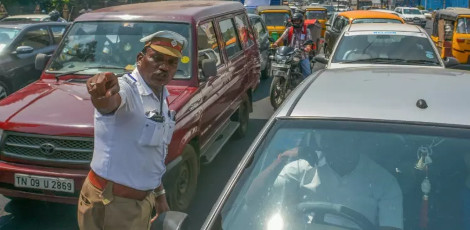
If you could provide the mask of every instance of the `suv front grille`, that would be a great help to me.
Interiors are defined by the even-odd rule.
[[[85,164],[91,161],[93,150],[93,138],[79,137],[74,137],[54,136],[30,134],[11,132],[5,132],[5,135],[2,147],[1,154],[6,156],[20,159],[54,163]]]

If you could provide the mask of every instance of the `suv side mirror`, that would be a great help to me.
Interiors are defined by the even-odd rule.
[[[458,60],[456,58],[452,57],[447,57],[443,60],[444,62],[444,64],[446,68],[454,67],[460,64]]]
[[[314,59],[317,62],[324,64],[328,64],[328,60],[329,61],[323,54],[319,54],[315,56]]]
[[[29,46],[19,46],[19,48],[18,46],[14,52],[14,54],[25,54],[32,53],[34,50],[34,48]]]
[[[35,69],[38,70],[42,71],[45,67],[47,63],[51,57],[51,55],[47,55],[42,53],[40,53],[36,55],[35,62]]]
[[[212,59],[206,59],[201,61],[203,62],[201,63],[202,67],[202,74],[204,78],[204,79],[201,80],[205,80],[212,76],[216,76],[217,75],[217,71],[216,60]]]
[[[184,225],[188,222],[185,222],[186,218],[187,218],[187,214],[185,213],[174,211],[168,211],[160,214],[159,215],[155,221],[151,224],[150,230],[183,230],[188,229],[188,227]]]

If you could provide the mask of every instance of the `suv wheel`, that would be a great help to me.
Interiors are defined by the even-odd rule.
[[[241,138],[245,136],[248,128],[249,116],[249,101],[248,99],[244,99],[244,100],[240,105],[237,111],[232,118],[233,121],[238,121],[240,124],[238,128],[233,135],[236,139],[237,139]]]
[[[193,146],[188,144],[183,151],[182,156],[182,162],[177,166],[176,171],[176,176],[174,182],[170,185],[168,201],[171,209],[177,211],[186,211],[188,208],[196,192],[199,169],[198,166],[198,158]]]

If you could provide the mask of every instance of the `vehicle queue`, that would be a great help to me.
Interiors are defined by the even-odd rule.
[[[67,119],[34,128],[26,127],[48,118],[27,115],[55,97],[65,96],[60,92],[74,89],[73,98],[83,97],[83,80],[102,71],[111,71],[119,75],[136,70],[130,53],[141,49],[138,39],[158,30],[172,30],[190,39],[189,45],[184,48],[175,78],[169,83],[169,108],[175,111],[175,133],[168,144],[167,175],[164,179],[171,211],[159,216],[154,225],[176,223],[172,229],[184,229],[185,213],[194,195],[201,163],[210,163],[231,136],[243,137],[248,125],[248,113],[253,110],[252,95],[261,78],[273,78],[270,95],[276,112],[253,142],[208,215],[202,229],[311,229],[316,228],[351,229],[463,229],[470,226],[464,219],[468,218],[470,191],[468,171],[470,167],[470,125],[467,118],[469,72],[448,69],[468,62],[468,53],[465,48],[469,10],[441,10],[433,16],[433,32],[429,36],[422,27],[422,22],[401,15],[417,13],[411,8],[399,8],[393,13],[369,10],[332,13],[322,6],[297,7],[294,15],[288,6],[259,6],[251,15],[246,13],[241,4],[208,2],[187,6],[185,1],[170,3],[147,3],[148,13],[138,10],[145,5],[133,5],[103,9],[82,15],[70,27],[53,56],[37,55],[36,64],[39,69],[45,69],[41,79],[0,101],[0,126],[2,141],[0,149],[0,171],[12,178],[1,177],[0,193],[13,197],[73,203],[78,195],[93,153],[92,108],[80,101],[81,114],[79,123],[86,129],[62,128],[68,124]],[[297,45],[293,45],[296,31],[289,31],[297,22],[292,19],[299,13],[303,15],[299,35],[310,33]],[[326,67],[303,78],[300,63],[305,56],[310,61],[309,69],[321,64]],[[145,22],[126,18],[114,19],[123,12],[143,17]],[[46,189],[44,182],[64,182],[65,188]],[[151,8],[165,8],[169,12],[150,16]],[[180,15],[177,24],[170,20],[170,13]],[[72,169],[60,175],[62,162]],[[43,153],[50,144],[54,147],[47,157]],[[68,98],[62,106],[74,105],[74,100]],[[42,97],[41,105],[30,96]],[[280,47],[270,47],[268,43],[276,43]]]

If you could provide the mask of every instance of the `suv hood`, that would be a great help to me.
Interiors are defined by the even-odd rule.
[[[94,111],[90,98],[83,80],[65,81],[57,82],[51,79],[42,79],[20,90],[1,101],[0,102],[0,128],[5,130],[12,131],[30,133],[52,135],[71,136],[92,137],[94,133],[94,121],[93,117]],[[178,111],[184,103],[180,98],[189,98],[191,93],[186,89],[189,87],[176,87],[168,86],[170,94],[168,100],[171,109]]]

